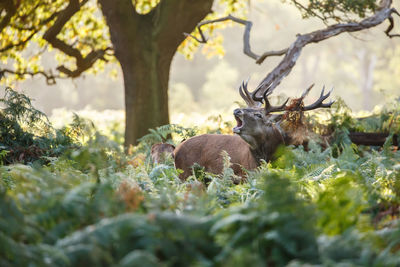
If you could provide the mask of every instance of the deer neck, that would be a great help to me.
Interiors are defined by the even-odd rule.
[[[251,152],[258,164],[261,164],[261,159],[267,162],[273,159],[274,154],[279,146],[282,145],[288,144],[290,138],[279,126],[273,125],[271,130],[264,136],[257,139],[257,146],[251,146],[250,149]]]

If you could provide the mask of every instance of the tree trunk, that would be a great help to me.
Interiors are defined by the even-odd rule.
[[[124,77],[125,95],[126,124],[125,133],[125,145],[136,144],[139,138],[149,133],[149,129],[169,123],[168,98],[168,87],[170,67],[173,56],[176,49],[170,49],[161,54],[157,47],[156,41],[141,42],[144,47],[137,52],[128,64],[121,60],[121,65]]]
[[[139,138],[148,133],[148,129],[169,123],[168,100],[168,84],[171,61],[179,45],[184,39],[183,32],[192,32],[195,27],[211,10],[213,0],[163,0],[149,13],[144,15],[136,12],[131,0],[99,0],[110,31],[111,40],[113,44],[116,57],[120,63],[124,77],[126,114],[125,143],[126,147],[137,144]]]

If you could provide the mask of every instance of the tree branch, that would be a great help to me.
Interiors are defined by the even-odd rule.
[[[64,78],[60,76],[52,74],[52,73],[50,70],[48,74],[44,71],[38,71],[34,72],[25,70],[26,71],[17,71],[9,69],[3,69],[1,70],[0,71],[0,81],[5,75],[5,73],[9,73],[15,75],[22,76],[29,75],[32,77],[39,75],[43,76],[45,78],[48,85],[52,85],[56,84],[56,79],[60,78]]]
[[[159,3],[150,14],[152,17],[152,25],[151,25],[153,34],[161,50],[167,47],[168,52],[164,51],[163,54],[171,56],[174,54],[178,46],[183,42],[185,38],[182,34],[182,32],[190,32],[194,30],[199,21],[203,20],[207,14],[211,13],[213,0],[204,0],[200,1],[186,0],[170,0],[166,1],[164,0]],[[196,13],[192,11],[196,9]]]
[[[26,39],[21,41],[17,43],[12,43],[8,44],[0,49],[0,53],[2,53],[6,51],[15,47],[17,47],[24,46],[28,41],[32,39],[33,36],[41,30],[41,28],[39,27],[22,28],[22,29],[15,26],[11,26],[14,28],[16,28],[20,30],[32,31],[32,32]],[[58,13],[56,12],[46,19],[45,19],[38,24],[38,26],[42,26],[48,23],[54,19],[56,16],[57,18]]]
[[[250,42],[250,33],[252,26],[252,22],[250,21],[245,20],[237,18],[231,15],[228,15],[228,16],[217,19],[205,21],[200,22],[197,26],[197,28],[201,37],[201,39],[200,40],[194,36],[188,33],[184,33],[184,35],[193,38],[197,41],[201,43],[207,43],[207,39],[206,39],[202,30],[201,31],[201,27],[207,24],[215,23],[230,20],[240,24],[245,25],[245,31],[243,37],[243,52],[248,56],[256,60],[257,60],[261,57],[251,51]]]
[[[274,56],[280,56],[286,54],[289,48],[287,48],[277,51],[272,51],[264,52],[258,59],[257,57],[256,63],[258,64],[262,64],[267,57]]]
[[[47,30],[43,36],[43,38],[53,46],[67,55],[76,58],[76,70],[71,70],[63,65],[60,66],[56,69],[72,78],[78,77],[80,74],[88,69],[99,59],[104,59],[104,56],[107,50],[109,50],[112,48],[100,49],[91,51],[85,58],[79,50],[61,40],[56,37],[61,31],[65,24],[69,21],[71,17],[79,11],[82,6],[86,4],[88,0],[70,0],[68,6],[58,14],[57,18],[53,25]]]
[[[317,43],[345,32],[354,32],[374,27],[380,24],[391,17],[391,14],[398,12],[393,8],[391,8],[392,0],[383,0],[375,13],[371,16],[359,22],[354,22],[341,24],[341,23],[333,25],[321,30],[314,31],[310,33],[302,35],[298,34],[296,40],[288,49],[284,57],[281,61],[260,83],[257,87],[258,95],[261,96],[268,87],[272,91],[279,85],[283,78],[287,76],[295,65],[297,60],[301,53],[303,47],[311,43]]]
[[[4,0],[6,1],[2,1],[1,5],[2,9],[0,9],[0,13],[4,10],[6,11],[6,15],[4,17],[0,22],[0,32],[2,32],[4,28],[8,25],[11,19],[15,14],[17,10],[16,6],[14,4],[13,0]]]
[[[136,33],[139,27],[134,25],[138,25],[138,21],[141,16],[136,12],[133,0],[119,0],[117,5],[114,0],[97,0],[100,4],[102,12],[107,22],[109,30],[110,37],[114,47],[115,55],[120,62],[125,60],[130,61],[126,54],[125,55],[126,51],[131,52],[132,48],[128,45],[135,42]],[[126,25],[132,25],[132,27],[126,27]]]
[[[391,14],[388,18],[389,22],[389,25],[386,31],[385,32],[386,35],[390,38],[396,37],[400,37],[400,34],[392,34],[390,33],[394,27],[394,20]],[[400,18],[400,14],[396,9],[392,8],[392,13],[393,13],[399,16]]]
[[[38,31],[33,31],[26,39],[21,41],[17,43],[13,43],[9,44],[4,47],[0,48],[0,53],[2,53],[6,51],[15,47],[25,46],[24,45],[39,31],[37,30]]]
[[[256,60],[256,63],[260,64],[268,57],[285,55],[281,61],[260,83],[256,89],[257,93],[256,97],[261,97],[267,89],[271,92],[279,85],[283,78],[288,75],[296,63],[300,55],[303,48],[310,43],[317,43],[345,32],[355,32],[374,27],[388,19],[390,24],[388,28],[385,32],[389,37],[398,37],[398,34],[390,34],[390,31],[393,29],[394,25],[392,14],[400,15],[394,8],[391,8],[392,0],[382,0],[375,13],[369,17],[359,22],[342,23],[331,25],[324,29],[318,30],[304,35],[298,34],[296,40],[288,48],[277,51],[272,51],[266,52],[259,56],[252,52],[250,48],[249,39],[252,22],[241,20],[230,15],[222,18],[199,23],[197,28],[198,28],[201,38],[200,40],[189,34],[184,34],[190,36],[200,42],[203,43],[207,42],[206,38],[201,30],[201,26],[211,23],[229,20],[246,25],[245,32],[243,38],[245,54]]]
[[[308,13],[309,13],[318,18],[325,23],[326,23],[326,18],[323,17],[319,15],[310,9],[306,7],[297,1],[296,0],[292,0],[293,4],[298,8],[303,10]]]

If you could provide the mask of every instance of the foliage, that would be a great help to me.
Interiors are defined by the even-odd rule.
[[[364,18],[368,14],[374,12],[377,6],[378,1],[374,0],[310,0],[304,1],[290,0],[294,5],[302,11],[303,16],[307,18],[312,17],[317,17],[321,19],[325,22],[332,20],[336,22],[341,22],[350,21],[354,20],[354,16],[359,16],[357,17]]]
[[[34,0],[27,1],[11,1],[0,8],[4,11],[0,18],[2,22],[0,29],[0,61],[8,67],[13,66],[9,75],[2,82],[9,84],[16,79],[24,79],[31,75],[41,74],[46,77],[49,83],[54,83],[53,78],[66,78],[65,73],[54,75],[52,71],[47,69],[46,60],[42,60],[42,56],[48,50],[52,50],[51,43],[44,37],[46,32],[53,26],[58,16],[67,6],[66,1]],[[65,23],[57,37],[68,49],[58,47],[54,57],[61,67],[65,67],[73,71],[76,67],[75,58],[78,52],[83,58],[93,51],[104,50],[112,46],[108,32],[105,19],[99,15],[99,7],[96,1],[78,1],[81,5],[78,11]],[[239,13],[245,12],[246,1],[240,0],[218,0],[217,3],[222,11],[209,16],[208,19],[222,14]],[[159,5],[160,0],[140,0],[132,2],[137,12],[144,15],[150,12]],[[204,48],[204,53],[211,55],[220,55],[224,52],[221,43],[223,37],[219,36]],[[105,53],[105,57],[90,64],[89,72],[96,73],[104,68],[105,62],[116,61],[111,53]],[[199,44],[188,39],[180,49],[187,57],[191,57]],[[211,33],[215,27],[225,27],[226,23],[221,26],[206,26]],[[4,71],[0,71],[0,76],[5,75]]]
[[[8,66],[13,65],[13,75],[8,76],[6,82],[10,83],[13,79],[25,79],[27,75],[42,74],[46,73],[48,77],[65,77],[65,73],[60,72],[60,75],[55,75],[45,68],[46,64],[42,60],[43,53],[48,49],[52,49],[45,37],[45,33],[51,28],[58,16],[67,6],[66,1],[34,0],[27,1],[11,1],[0,8],[5,11],[1,15],[2,24],[0,31],[0,61]],[[79,10],[65,22],[57,37],[70,49],[57,50],[55,57],[60,66],[74,70],[76,53],[80,53],[82,57],[87,56],[90,52],[104,50],[112,46],[107,29],[107,25],[103,17],[99,15],[99,7],[95,0],[79,1],[80,5]],[[355,1],[341,0],[322,0],[300,1],[290,0],[302,12],[304,17],[318,17],[324,20],[347,21],[352,20],[354,16],[363,17],[374,11],[377,5],[376,0],[359,0]],[[246,17],[248,0],[215,0],[215,11],[204,19],[209,20],[230,14],[240,17]],[[208,43],[203,45],[202,52],[210,57],[217,55],[221,56],[225,53],[222,46],[223,38],[221,34],[212,34]],[[132,2],[137,12],[142,15],[147,14],[153,10],[160,4],[160,0],[139,0]],[[199,43],[188,37],[181,45],[179,49],[187,58],[192,58],[199,47]],[[105,57],[95,61],[89,68],[89,72],[97,72],[103,69],[106,62],[115,60],[111,53],[105,53]],[[207,37],[217,29],[222,29],[232,24],[230,21],[216,24],[206,25],[203,28]],[[196,29],[192,34],[199,37]],[[29,53],[31,49],[39,53]],[[48,79],[51,83],[55,81]]]
[[[70,128],[66,127],[60,130],[54,129],[49,122],[45,114],[32,106],[30,98],[23,94],[15,91],[10,88],[6,88],[4,98],[0,98],[0,102],[5,106],[0,112],[0,144],[2,163],[24,162],[25,163],[30,162],[47,157],[51,157],[59,155],[68,148],[74,145],[74,136],[78,136],[79,132],[72,133],[78,130],[79,126],[77,122]]]
[[[248,182],[233,184],[234,175],[229,166],[229,156],[225,156],[224,169],[221,175],[213,175],[199,169],[186,181],[178,180],[179,171],[170,163],[151,165],[138,160],[152,142],[165,141],[172,142],[169,135],[191,136],[194,131],[175,125],[165,126],[151,132],[131,154],[122,153],[119,145],[99,133],[91,123],[75,117],[75,121],[63,131],[73,136],[78,136],[79,146],[68,147],[61,155],[53,156],[43,165],[12,164],[0,167],[0,266],[99,266],[110,265],[133,266],[272,266],[323,266],[341,265],[364,266],[396,266],[400,264],[400,226],[398,221],[400,202],[400,153],[388,143],[381,150],[342,144],[342,148],[334,153],[333,146],[323,150],[315,142],[310,142],[307,152],[301,147],[285,147],[280,150],[275,161],[263,164],[257,170],[249,171]],[[334,109],[332,115],[339,126],[346,119]],[[11,90],[6,100],[24,98]],[[18,121],[16,117],[8,113],[9,120]],[[28,115],[20,123],[30,121]],[[359,121],[351,117],[354,124]]]
[[[273,265],[277,266],[322,265],[395,266],[400,264],[400,226],[398,221],[400,202],[400,153],[387,144],[381,151],[343,144],[334,158],[332,146],[322,151],[317,144],[310,142],[308,152],[301,148],[284,147],[273,163],[265,163],[255,171],[250,171],[247,182],[235,186],[233,172],[229,167],[229,156],[225,156],[224,171],[219,177],[199,170],[185,182],[178,179],[179,172],[169,163],[152,166],[136,160],[139,152],[125,155],[117,144],[97,132],[91,123],[75,117],[74,122],[63,130],[71,136],[79,136],[80,146],[68,147],[61,156],[53,156],[44,166],[15,164],[0,167],[0,266],[26,265],[51,266],[96,266],[111,265],[132,266],[141,265],[164,266],[241,266],[250,264],[256,266]],[[9,89],[3,101],[7,105],[2,114],[9,120],[21,125],[35,122],[49,124],[39,111],[32,108],[29,98]],[[168,141],[171,134],[189,137],[195,132],[176,125],[169,125],[155,130],[142,140],[141,149],[146,150],[153,141]],[[353,118],[345,119],[339,108],[332,111],[332,122],[344,126],[343,121],[358,122]],[[35,142],[36,134],[22,131],[18,138],[30,137]],[[2,152],[1,160],[8,154]],[[23,142],[15,138],[13,142]]]

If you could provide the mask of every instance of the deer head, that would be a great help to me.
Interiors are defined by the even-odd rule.
[[[257,89],[253,92],[249,92],[247,88],[247,83],[243,82],[239,89],[239,93],[246,103],[248,107],[235,109],[233,113],[237,122],[237,126],[233,128],[233,132],[237,134],[248,143],[252,151],[253,155],[256,159],[263,159],[268,161],[272,155],[280,144],[290,144],[291,136],[291,132],[284,128],[281,124],[290,112],[298,112],[302,116],[302,112],[319,108],[327,108],[331,106],[334,101],[327,103],[322,102],[329,97],[332,90],[325,95],[323,88],[319,99],[312,104],[307,106],[304,105],[303,100],[310,91],[313,85],[304,92],[300,98],[293,99],[288,107],[289,97],[284,103],[279,106],[272,106],[268,98],[272,94],[272,90],[268,89],[261,93],[262,97],[258,96],[260,89]],[[279,115],[274,112],[281,112]],[[286,115],[281,113],[286,111]]]

